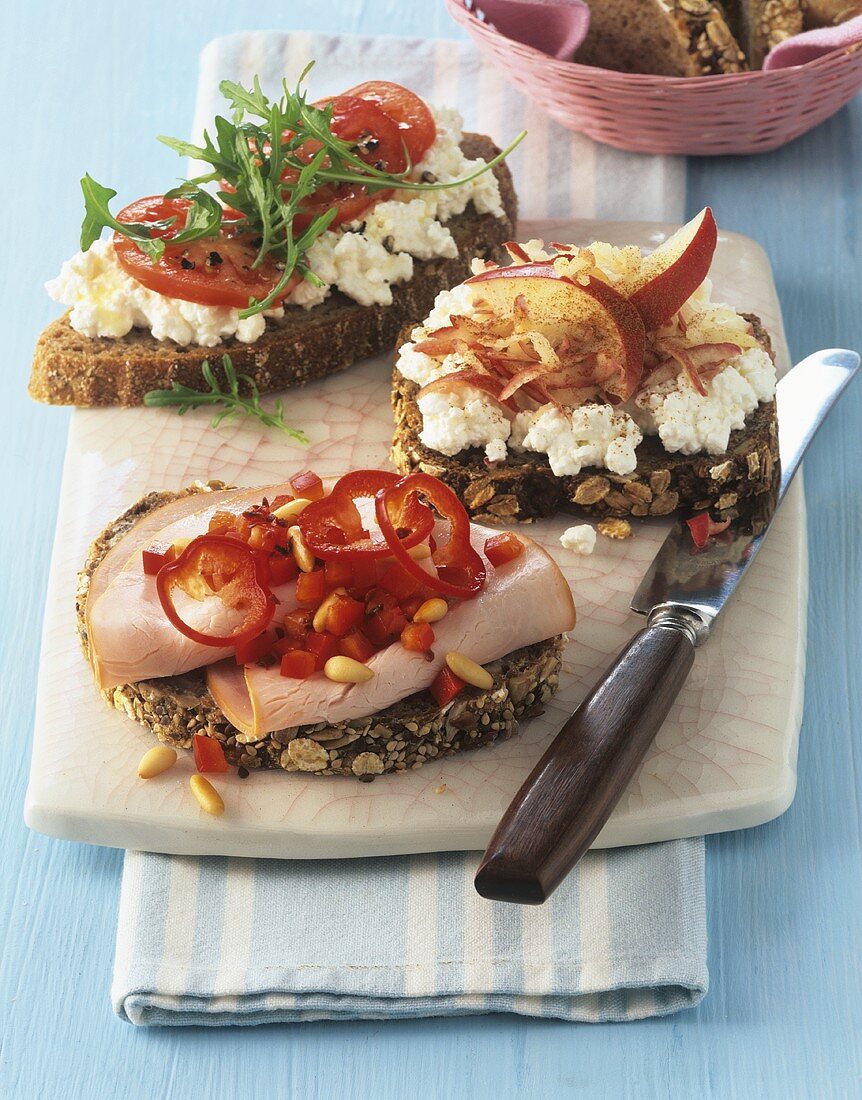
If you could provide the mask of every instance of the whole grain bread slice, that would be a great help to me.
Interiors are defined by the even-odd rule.
[[[337,291],[315,308],[288,307],[284,321],[268,320],[265,333],[252,345],[231,338],[214,348],[186,347],[154,339],[148,331],[135,329],[121,339],[91,339],[74,332],[66,314],[49,325],[37,340],[28,391],[34,399],[53,404],[87,406],[140,405],[147,391],[169,387],[175,382],[200,389],[202,361],[208,360],[221,378],[221,355],[229,353],[237,372],[249,375],[262,393],[285,389],[340,371],[361,359],[392,347],[401,328],[413,318],[428,314],[439,291],[461,282],[469,275],[470,261],[474,256],[500,257],[502,244],[514,236],[517,202],[510,172],[504,163],[494,169],[499,183],[505,218],[477,213],[472,205],[447,223],[458,246],[458,257],[414,261],[414,274],[409,282],[392,287],[392,305],[364,307]],[[467,157],[491,160],[499,151],[489,137],[466,133],[460,146]]]
[[[767,53],[781,41],[803,30],[803,0],[725,0],[728,22],[745,54],[751,69],[760,69]]]
[[[588,34],[573,58],[579,63],[619,71],[683,77],[739,72],[748,68],[744,53],[729,26],[722,5],[705,0],[589,0],[590,22]]]
[[[445,756],[504,740],[516,732],[519,720],[539,714],[558,686],[564,638],[559,636],[514,651],[486,666],[495,681],[489,690],[466,687],[449,706],[441,709],[429,691],[417,692],[381,712],[332,724],[322,722],[275,731],[255,740],[239,732],[214,704],[202,671],[125,685],[101,693],[109,704],[150,730],[159,740],[179,748],[189,748],[196,732],[217,739],[230,763],[250,770],[271,768],[327,775],[346,775],[369,781],[379,774],[404,771]],[[85,615],[91,577],[106,554],[139,520],[180,496],[218,491],[227,487],[221,482],[197,483],[178,492],[150,492],[111,523],[92,543],[79,577],[76,593],[77,631],[85,656],[90,657]]]
[[[642,516],[665,516],[680,508],[715,509],[730,518],[744,501],[771,491],[779,468],[776,408],[774,401],[758,405],[743,429],[731,433],[727,450],[719,455],[685,455],[668,453],[657,437],[646,436],[638,448],[638,466],[631,475],[622,476],[594,467],[585,467],[578,475],[558,477],[552,473],[547,457],[536,453],[510,454],[504,463],[487,464],[483,449],[473,448],[449,457],[427,447],[421,442],[422,416],[415,399],[420,387],[394,370],[392,399],[396,426],[391,455],[395,467],[404,474],[419,470],[437,476],[454,490],[477,523],[504,524],[539,519],[567,509],[601,517]],[[762,347],[771,352],[770,340],[757,316],[746,314]],[[399,343],[410,339],[410,330],[406,328]]]

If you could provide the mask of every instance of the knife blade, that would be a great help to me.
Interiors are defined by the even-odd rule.
[[[690,532],[682,519],[675,522],[633,597],[631,608],[647,618],[646,626],[640,630],[565,724],[509,805],[485,852],[474,880],[477,891],[489,899],[536,905],[544,902],[593,843],[644,757],[692,667],[696,648],[708,640],[711,628],[742,580],[767,536],[774,515],[800,465],[803,454],[836,401],[859,369],[860,359],[856,352],[834,349],[814,353],[791,369],[778,384],[780,474],[771,514],[721,540],[715,539],[695,554]]]

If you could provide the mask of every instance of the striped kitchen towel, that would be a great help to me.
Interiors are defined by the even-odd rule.
[[[488,902],[472,889],[477,854],[452,853],[383,859],[301,862],[184,857],[129,852],[124,869],[112,997],[118,1015],[136,1024],[253,1024],[282,1021],[429,1016],[501,1011],[582,1021],[618,1021],[669,1013],[697,1004],[707,989],[703,841],[685,841],[589,854],[546,905],[526,908]],[[309,82],[313,96],[338,91],[371,76],[409,84],[432,102],[459,105],[469,127],[506,141],[524,127],[530,138],[511,159],[523,215],[527,216],[681,220],[685,172],[682,161],[623,154],[561,129],[518,95],[462,42],[271,33],[239,34],[212,42],[203,53],[195,128],[199,134],[218,108],[217,84],[224,77],[249,81],[256,72],[267,90],[276,90],[283,75],[293,82],[310,58],[318,60]]]

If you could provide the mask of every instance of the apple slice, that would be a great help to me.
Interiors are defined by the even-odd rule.
[[[583,284],[558,274],[551,263],[535,263],[488,270],[469,279],[477,303],[484,300],[496,314],[506,317],[515,314],[517,300],[522,297],[527,306],[527,327],[544,334],[556,347],[567,337],[588,352],[603,351],[620,361],[624,374],[622,382],[607,388],[615,395],[625,399],[635,391],[643,370],[645,349],[645,328],[639,312],[618,290],[592,276]]]
[[[717,228],[711,209],[707,207],[647,256],[638,275],[622,281],[616,286],[631,302],[640,313],[647,331],[653,331],[668,321],[682,306],[708,275],[717,241]]]

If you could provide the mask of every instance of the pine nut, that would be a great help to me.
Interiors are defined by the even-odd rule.
[[[493,678],[488,671],[472,659],[457,651],[450,651],[446,656],[447,665],[454,674],[471,686],[486,690],[493,686]]]
[[[318,607],[313,617],[312,624],[314,631],[320,633],[325,631],[328,614],[331,607],[337,602],[338,596],[345,593],[345,588],[340,587],[333,590],[323,601]]]
[[[415,546],[408,548],[407,552],[412,559],[417,561],[425,560],[431,557],[431,547],[426,543],[420,543]]]
[[[418,608],[413,617],[413,622],[420,623],[434,623],[440,621],[448,612],[449,608],[447,603],[444,599],[435,597],[427,600]]]
[[[293,556],[297,565],[302,572],[309,573],[313,571],[315,566],[315,557],[306,546],[302,538],[301,529],[295,525],[289,528],[289,535]]]
[[[264,529],[260,526],[254,526],[250,532],[248,542],[251,547],[256,548],[260,548],[263,544],[265,534]]]
[[[217,791],[209,781],[202,774],[196,773],[190,777],[190,787],[194,796],[202,810],[217,817],[224,812],[224,803]]]
[[[301,514],[312,501],[305,498],[297,498],[287,502],[276,509],[272,513],[278,520],[285,520],[293,518]]]
[[[369,681],[373,678],[374,672],[364,664],[346,656],[336,656],[328,659],[324,666],[324,673],[326,677],[333,681],[341,683],[360,683]]]
[[[188,546],[192,540],[191,538],[180,538],[174,540],[172,545],[176,556],[178,557]]]
[[[177,752],[171,747],[164,745],[156,745],[147,751],[139,762],[137,773],[140,778],[146,780],[153,778],[161,774],[173,766],[177,759]]]

